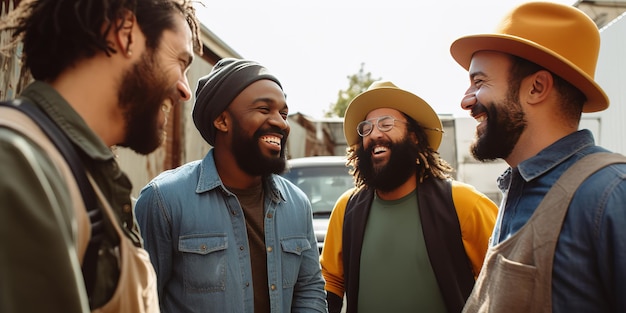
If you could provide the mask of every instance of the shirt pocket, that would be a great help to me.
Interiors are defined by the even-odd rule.
[[[300,267],[302,263],[302,254],[307,250],[311,249],[311,245],[306,237],[292,237],[288,238],[281,239],[282,259],[282,270],[283,288],[293,288],[297,281],[300,270]]]
[[[546,286],[536,285],[538,272],[536,266],[525,264],[511,260],[499,254],[496,259],[493,269],[484,279],[489,279],[487,294],[493,295],[488,303],[489,312],[506,312],[511,313],[520,312],[520,313],[533,311],[531,307],[533,303],[533,293],[536,288],[542,288]]]
[[[198,234],[194,235],[180,236],[178,248],[182,255],[184,288],[188,292],[220,292],[225,290],[225,283],[227,267],[226,250],[228,246],[227,241],[227,236],[224,234]]]

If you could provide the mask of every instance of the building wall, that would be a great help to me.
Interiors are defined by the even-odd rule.
[[[451,175],[456,179],[458,175],[458,154],[457,152],[458,148],[457,143],[456,124],[456,120],[451,116],[444,115],[440,115],[440,120],[441,120],[444,132],[442,137],[442,141],[438,150],[440,157],[451,165],[455,170]]]
[[[624,14],[601,30],[601,46],[595,79],[608,95],[610,100],[610,105],[608,109],[599,113],[585,114],[588,118],[598,118],[600,126],[596,138],[597,143],[615,152],[626,154],[626,145],[624,137],[626,137],[626,98],[626,42],[624,39],[626,36],[626,19]]]
[[[0,53],[0,64],[1,68],[0,77],[0,100],[3,100],[15,98],[28,83],[33,80],[29,72],[23,68],[21,63],[22,53],[22,45],[20,42],[16,47],[6,53],[7,54]],[[0,3],[0,16],[4,16],[15,8],[19,4],[19,0],[2,0]],[[12,33],[8,31],[0,32],[0,46],[4,47],[6,45],[10,42]]]

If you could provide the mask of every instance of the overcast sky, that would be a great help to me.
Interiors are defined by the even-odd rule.
[[[197,6],[200,21],[229,46],[246,58],[260,62],[276,75],[283,85],[291,113],[299,112],[314,117],[320,117],[337,98],[338,91],[348,87],[347,77],[358,72],[362,62],[366,72],[371,72],[373,77],[392,81],[399,87],[410,91],[425,99],[438,113],[466,117],[467,113],[458,107],[468,83],[467,73],[451,58],[449,51],[450,43],[460,36],[493,31],[505,13],[525,1],[511,0],[468,0],[432,1],[391,0],[380,1],[364,0],[319,0],[315,1],[281,0],[262,1],[254,0],[204,1],[206,7]],[[570,5],[576,1],[558,0],[554,1]]]

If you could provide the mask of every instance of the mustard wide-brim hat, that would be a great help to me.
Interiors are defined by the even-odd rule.
[[[600,36],[597,26],[588,16],[578,9],[571,6],[545,2],[529,2],[521,5],[512,10],[501,22],[493,34],[484,34],[465,36],[458,39],[452,43],[450,50],[452,57],[463,67],[468,71],[472,57],[475,52],[487,50],[508,53],[526,59],[543,67],[564,79],[582,91],[587,96],[587,101],[583,107],[583,112],[592,112],[601,111],[607,108],[610,100],[600,86],[594,81],[594,77],[600,45]]]
[[[366,118],[367,114],[373,110],[381,108],[389,108],[397,110],[406,114],[415,120],[424,130],[427,137],[428,143],[433,150],[437,151],[442,140],[443,130],[442,124],[437,114],[427,102],[413,93],[403,90],[397,87],[392,83],[388,81],[378,81],[373,83],[366,91],[358,95],[351,101],[346,109],[344,119],[344,133],[348,146],[353,146],[359,143],[361,139],[357,131],[357,125]]]

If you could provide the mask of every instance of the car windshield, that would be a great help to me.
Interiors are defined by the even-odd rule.
[[[283,176],[288,179],[306,193],[312,205],[313,215],[319,215],[330,214],[339,196],[354,186],[353,179],[344,164],[338,165],[326,165],[298,168],[293,168]]]

